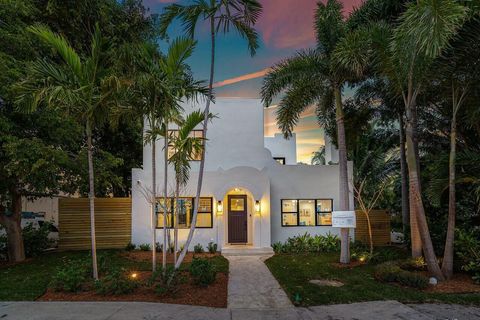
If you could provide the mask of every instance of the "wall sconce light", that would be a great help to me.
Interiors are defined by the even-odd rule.
[[[261,209],[260,202],[261,201],[257,200],[255,202],[255,212],[258,214],[260,214]]]
[[[218,200],[217,203],[217,215],[222,215],[223,209],[223,205],[221,200]]]

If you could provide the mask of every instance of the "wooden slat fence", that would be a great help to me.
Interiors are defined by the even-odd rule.
[[[124,248],[131,240],[131,198],[95,198],[95,215],[96,237],[97,248],[101,249],[114,248]],[[91,248],[90,223],[89,203],[87,198],[61,198],[59,201],[59,249],[66,250],[82,250]]]
[[[375,246],[384,246],[390,244],[390,234],[391,230],[390,221],[390,217],[389,213],[385,210],[372,210],[370,213],[370,219],[372,230],[372,234],[373,242]],[[368,228],[367,220],[365,214],[360,210],[356,210],[356,220],[355,239],[367,244],[369,243],[369,239]]]

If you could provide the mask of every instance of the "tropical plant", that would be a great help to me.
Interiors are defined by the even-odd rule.
[[[284,93],[277,110],[277,121],[286,138],[290,136],[299,119],[302,112],[312,104],[317,104],[317,113],[335,106],[337,134],[337,141],[339,153],[340,194],[338,210],[349,211],[349,188],[347,162],[347,152],[342,95],[342,91],[347,81],[352,80],[354,74],[346,69],[333,62],[333,54],[337,45],[347,32],[347,24],[343,17],[342,11],[343,7],[339,0],[329,0],[324,3],[318,1],[315,16],[315,28],[317,40],[316,50],[302,50],[295,56],[287,59],[275,65],[265,78],[261,93],[265,108],[269,107],[274,97]],[[342,248],[340,258],[341,263],[349,263],[349,232],[348,228],[341,228]]]
[[[168,28],[175,19],[180,19],[186,33],[193,38],[195,34],[195,29],[200,20],[208,23],[209,27],[211,46],[211,50],[210,73],[208,91],[208,99],[204,110],[203,133],[204,138],[207,138],[208,121],[206,121],[210,112],[210,103],[213,96],[213,89],[215,62],[215,43],[217,34],[221,32],[225,34],[232,29],[238,32],[241,36],[247,40],[251,55],[254,55],[258,46],[258,35],[253,27],[260,15],[262,10],[262,5],[256,0],[198,0],[190,5],[185,5],[173,4],[166,7],[164,12],[161,16],[160,30],[162,35],[166,36]],[[197,187],[193,213],[190,229],[184,250],[182,250],[175,266],[177,270],[182,262],[192,241],[197,219],[198,208],[202,185],[205,162],[205,149],[201,157]]]
[[[199,96],[205,96],[207,91],[202,82],[194,80],[186,61],[192,55],[196,42],[188,38],[177,38],[170,44],[166,55],[162,55],[156,48],[148,45],[134,46],[130,49],[135,65],[134,69],[137,70],[133,84],[130,89],[130,98],[133,104],[121,110],[120,116],[131,115],[145,117],[148,126],[145,130],[144,143],[151,145],[152,168],[152,188],[144,188],[144,195],[151,206],[152,246],[156,244],[157,208],[163,211],[163,221],[162,270],[166,270],[166,254],[168,243],[166,238],[168,201],[167,196],[168,177],[169,123],[181,124],[183,120],[181,114],[183,110],[180,104],[185,100],[197,100]],[[163,201],[157,207],[157,187],[156,178],[157,174],[156,143],[159,137],[164,137],[164,165],[164,187],[165,192]],[[156,271],[156,249],[152,253],[152,269]]]
[[[73,49],[65,38],[52,32],[48,27],[38,25],[27,29],[53,49],[62,58],[60,63],[43,59],[39,59],[32,64],[28,78],[21,82],[18,87],[19,91],[19,108],[26,112],[33,111],[43,104],[50,108],[61,109],[67,114],[75,114],[76,118],[84,125],[87,142],[87,146],[89,178],[89,203],[91,230],[93,277],[98,280],[96,249],[94,201],[95,195],[93,157],[93,132],[96,127],[102,125],[108,121],[111,108],[117,104],[118,93],[121,82],[109,69],[109,62],[105,55],[107,43],[101,35],[98,25],[92,37],[90,55],[83,58]]]
[[[456,34],[466,18],[467,10],[463,5],[451,0],[422,0],[409,5],[406,11],[401,15],[397,25],[392,31],[387,25],[382,23],[370,28],[366,28],[350,33],[338,47],[335,56],[339,64],[345,68],[361,73],[370,60],[369,55],[374,55],[375,68],[379,74],[387,78],[396,91],[403,99],[406,112],[406,129],[407,163],[409,172],[411,233],[414,237],[417,224],[423,250],[430,273],[440,280],[444,279],[435,256],[422,200],[419,170],[419,154],[417,140],[417,98],[428,79],[427,75],[434,61],[449,44]],[[412,251],[415,257],[422,254],[418,247],[414,246],[417,239],[412,238]]]
[[[175,175],[174,218],[173,216],[174,226],[174,242],[173,246],[174,260],[174,265],[177,261],[178,243],[178,216],[181,205],[178,200],[180,195],[180,189],[187,184],[190,176],[190,161],[203,152],[203,148],[205,144],[203,137],[196,137],[192,134],[195,128],[204,122],[204,113],[198,110],[189,114],[179,128],[170,138],[170,146],[173,152],[168,160],[169,163],[173,164]]]
[[[314,165],[325,165],[325,146],[321,146],[318,151],[313,152],[313,155],[311,160],[311,164]]]

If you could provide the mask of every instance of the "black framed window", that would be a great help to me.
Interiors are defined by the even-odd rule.
[[[193,214],[195,197],[179,197],[176,206],[178,206],[178,228],[190,228]],[[196,228],[213,228],[213,197],[201,197],[200,200],[197,217]],[[174,198],[169,197],[167,200],[167,228],[174,228],[174,217],[175,203]],[[163,228],[163,208],[164,198],[158,198],[157,213],[157,228]]]
[[[189,136],[195,138],[202,139],[203,144],[204,134],[203,130],[192,130],[192,131]],[[176,152],[175,148],[174,147],[171,143],[169,143],[168,150],[168,159],[170,159]],[[190,157],[189,161],[200,161],[201,159],[201,153],[194,153],[196,154],[191,154]],[[169,135],[169,139],[170,141],[176,138],[179,130],[168,130]]]
[[[273,159],[279,163],[283,165],[285,165],[286,162],[285,157],[274,157]]]
[[[333,200],[331,199],[281,199],[281,222],[283,227],[294,226],[331,226],[332,222]]]

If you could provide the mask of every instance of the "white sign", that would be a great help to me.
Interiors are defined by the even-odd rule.
[[[356,228],[356,218],[355,211],[333,211],[332,216],[332,227],[343,228]]]

